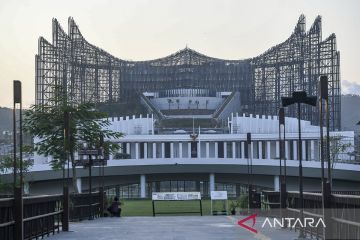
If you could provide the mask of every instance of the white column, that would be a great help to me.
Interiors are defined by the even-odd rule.
[[[209,142],[206,142],[206,158],[209,158],[209,154],[210,156],[209,151]]]
[[[279,183],[279,176],[274,176],[274,191],[279,191],[280,190]]]
[[[139,143],[135,143],[135,159],[139,159]]]
[[[276,156],[274,157],[279,158],[280,157],[280,153],[279,149],[280,143],[279,141],[276,141]]]
[[[142,174],[140,177],[140,196],[141,198],[145,198],[146,196],[146,175]]]
[[[191,146],[191,142],[188,142],[188,158],[191,158],[191,150],[192,152]]]
[[[267,141],[266,151],[267,150],[266,158],[269,159],[271,158],[271,142],[269,141]]]
[[[210,173],[209,176],[209,187],[210,189],[208,190],[212,191],[215,191],[215,175],[214,173]]]
[[[289,154],[289,142],[287,141],[285,141],[285,157],[288,161],[290,159]]]
[[[172,141],[170,144],[170,158],[174,158],[174,144]]]
[[[257,158],[262,159],[262,141],[259,141],[258,144],[258,151],[259,157]]]
[[[153,149],[153,159],[157,158],[156,157],[157,148],[156,150],[156,145],[155,141],[152,145]]]
[[[232,158],[235,159],[236,157],[236,142],[232,142]]]
[[[147,159],[148,152],[147,145],[148,147],[148,143],[145,142],[144,145],[144,159]]]
[[[126,154],[130,154],[130,143],[128,143],[130,142],[126,143]]]
[[[82,191],[82,179],[80,178],[76,178],[76,185],[79,192],[80,194]]]
[[[201,142],[197,142],[197,158],[201,158],[201,145],[200,147]]]
[[[293,141],[293,151],[294,153],[293,160],[298,160],[298,154],[297,149],[298,151],[297,145],[297,141]]]
[[[255,142],[251,141],[250,152],[251,159],[254,159],[254,143]]]
[[[305,160],[306,158],[306,149],[307,151],[306,146],[306,141],[304,141],[306,140],[302,141],[302,160]]]
[[[182,150],[183,143],[181,142],[179,142],[179,158],[183,158],[183,154],[182,156],[183,152],[183,148]]]
[[[224,158],[227,158],[227,142],[225,142],[227,141],[223,142],[223,148],[224,154]]]
[[[315,141],[313,140],[311,140],[310,145],[310,160],[314,160],[315,158]]]
[[[161,144],[161,158],[165,158],[165,144],[163,141]]]
[[[243,142],[241,142],[241,158],[244,159],[245,159],[245,143]]]
[[[218,158],[218,143],[216,140],[215,145],[215,156],[213,157]]]

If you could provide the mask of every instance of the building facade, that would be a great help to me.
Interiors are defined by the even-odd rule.
[[[310,29],[306,32],[305,17],[301,15],[293,32],[287,40],[273,47],[259,56],[253,58],[240,60],[227,60],[210,57],[195,51],[187,47],[167,57],[146,61],[128,61],[113,56],[107,52],[89,43],[83,36],[73,18],[68,19],[68,33],[65,32],[56,19],[53,20],[53,38],[51,43],[40,36],[38,51],[36,58],[36,104],[52,103],[57,87],[62,87],[71,102],[116,103],[138,98],[141,93],[148,91],[154,92],[172,89],[201,89],[206,85],[209,91],[239,92],[242,104],[239,108],[239,112],[263,115],[276,115],[281,103],[281,97],[289,96],[294,91],[306,91],[308,95],[318,95],[318,80],[320,75],[327,75],[329,79],[329,92],[330,126],[332,130],[340,129],[340,55],[336,47],[336,38],[334,33],[323,40],[322,35],[321,16],[317,17]],[[314,124],[318,124],[318,110],[307,106],[302,109],[302,116]],[[286,115],[295,117],[296,110],[290,106]]]

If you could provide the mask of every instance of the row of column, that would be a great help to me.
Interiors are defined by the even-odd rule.
[[[141,176],[140,174],[140,197],[142,198],[146,198],[146,175],[142,174]],[[210,173],[209,176],[209,191],[215,191],[215,175],[214,173]],[[279,176],[274,176],[274,187],[275,191],[279,191]]]
[[[279,158],[279,141],[256,141],[251,143],[250,149],[251,157],[258,159],[274,159]],[[231,151],[228,151],[228,142],[221,142],[223,145],[222,158],[246,158],[246,142],[242,142],[237,146],[236,142],[230,142]],[[196,154],[198,158],[202,157],[209,158],[219,158],[219,142],[206,142],[205,145],[197,142]],[[192,149],[191,142],[178,142],[177,153],[175,157],[174,142],[170,142],[170,152],[168,158],[190,158],[192,155]],[[157,143],[153,142],[154,143],[144,143],[143,152],[143,158],[165,158],[165,142],[161,142],[160,147],[160,154],[158,154]],[[298,141],[292,141],[292,148],[290,151],[290,142],[285,140],[285,159],[298,160],[298,147],[297,145]],[[306,160],[307,152],[308,150],[308,160],[315,160],[315,140],[310,140],[310,150],[305,143],[309,141],[302,140],[302,151],[303,160]],[[131,158],[140,159],[140,143],[135,143],[135,149],[134,154],[131,154],[131,147],[130,143],[126,143],[126,153],[132,155]],[[214,154],[210,154],[210,143],[213,143],[214,150]],[[183,145],[187,143],[187,151],[186,156],[184,156]],[[152,147],[152,157],[148,156],[149,148]],[[201,147],[205,147],[205,154],[202,150]]]

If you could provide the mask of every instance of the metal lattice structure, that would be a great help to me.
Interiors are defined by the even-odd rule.
[[[147,61],[128,61],[117,58],[103,50],[87,42],[72,17],[68,21],[68,34],[63,30],[56,19],[53,19],[53,38],[51,44],[42,37],[39,40],[39,50],[36,56],[36,104],[47,103],[53,98],[57,86],[61,86],[65,89],[70,101],[76,103],[83,102],[106,103],[121,102],[130,99],[145,91],[156,91],[181,88],[202,89],[206,86],[209,90],[222,91],[240,91],[242,105],[247,105],[246,111],[251,113],[276,115],[281,103],[281,96],[290,96],[293,91],[304,90],[310,95],[317,95],[318,87],[318,79],[320,75],[327,74],[329,79],[331,129],[340,129],[340,55],[336,48],[336,38],[334,33],[322,41],[321,16],[317,17],[310,30],[306,33],[305,17],[301,15],[293,33],[286,41],[270,49],[261,55],[250,59],[238,60],[225,60],[206,56],[186,47],[186,48],[166,57]],[[318,120],[318,111],[307,107],[303,111],[304,119],[309,120],[316,124]],[[288,116],[295,116],[295,110],[290,108],[288,112]]]

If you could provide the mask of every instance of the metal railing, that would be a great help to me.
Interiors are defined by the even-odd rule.
[[[23,199],[23,239],[34,239],[40,237],[48,236],[52,233],[59,232],[62,224],[62,217],[63,211],[62,207],[63,195],[53,195],[49,196],[25,197]],[[5,199],[0,199],[0,239],[15,239],[16,220],[15,211],[16,206],[14,198],[9,198]]]
[[[85,219],[89,219],[101,217],[103,215],[104,203],[104,195],[101,195],[101,191],[99,192],[92,192],[91,197],[90,199],[89,197],[89,193],[85,193],[75,194],[70,195],[70,220],[73,221],[80,221]],[[91,202],[91,207],[90,204],[90,200]]]
[[[339,194],[342,192],[332,193],[330,197],[331,207],[323,210],[322,205],[322,193],[304,192],[303,196],[304,202],[304,218],[312,218],[316,223],[320,218],[324,219],[324,210],[329,217],[330,221],[327,221],[326,229],[330,232],[331,239],[360,239],[360,195],[352,195],[357,193],[355,192],[350,195],[348,191],[346,194]],[[280,193],[273,191],[262,191],[262,213],[268,216],[280,217],[280,212],[282,213],[282,217],[291,218],[300,218],[300,211],[299,192],[287,192],[287,208],[280,211]],[[320,224],[316,227],[307,226],[302,229],[308,236],[318,238],[316,239],[324,238],[324,229],[322,224]],[[293,229],[296,231],[300,229],[296,225]]]
[[[89,197],[89,193],[68,195],[64,191],[64,194],[23,197],[22,203],[16,198],[6,198],[0,199],[0,239],[2,240],[33,239],[42,238],[51,234],[59,233],[61,230],[68,231],[69,220],[80,220],[99,217],[103,216],[104,208],[104,198],[103,191],[98,192],[93,192],[90,199]],[[19,215],[17,209],[23,206],[23,216]],[[24,232],[22,236],[16,233],[20,231]],[[91,210],[89,200],[90,200],[91,198]]]

